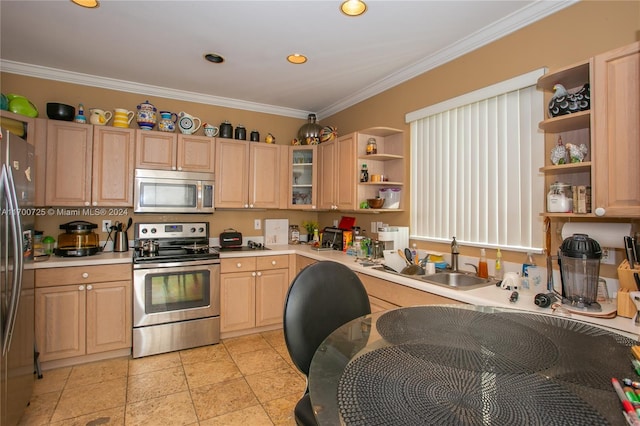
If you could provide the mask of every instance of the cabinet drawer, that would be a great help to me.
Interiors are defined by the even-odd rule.
[[[289,259],[288,255],[277,255],[273,256],[265,256],[257,257],[257,270],[283,269],[289,267]]]
[[[225,259],[221,259],[221,273],[241,272],[252,271],[256,270],[256,257],[237,257],[239,258]]]
[[[85,266],[42,269],[35,270],[36,283],[36,287],[45,287],[72,284],[92,283],[114,281],[130,281],[132,278],[132,264],[115,264],[113,265]]]

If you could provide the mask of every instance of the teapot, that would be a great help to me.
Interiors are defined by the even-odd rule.
[[[106,125],[112,117],[112,111],[106,111],[99,109],[90,109],[89,122],[95,125]]]
[[[195,133],[200,127],[202,122],[198,117],[195,117],[183,111],[178,114],[178,126],[181,132],[188,135]],[[197,125],[195,123],[197,120]]]

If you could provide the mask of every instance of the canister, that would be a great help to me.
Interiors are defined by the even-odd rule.
[[[550,185],[550,189],[547,195],[547,212],[560,213],[568,213],[573,211],[573,203],[571,187],[568,183],[556,182]]]

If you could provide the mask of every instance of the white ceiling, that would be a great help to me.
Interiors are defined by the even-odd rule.
[[[3,71],[138,93],[304,118],[308,112],[316,112],[319,117],[330,115],[529,24],[574,3],[577,0],[497,0],[399,1],[368,0],[368,11],[359,18],[346,17],[338,11],[340,0],[294,1],[212,1],[102,0],[98,9],[81,8],[66,0],[0,0],[0,67]],[[310,57],[305,65],[290,65],[285,59],[289,53],[302,53]],[[224,64],[212,64],[202,58],[209,51],[225,57]]]

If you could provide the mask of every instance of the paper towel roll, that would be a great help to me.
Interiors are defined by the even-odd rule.
[[[561,232],[563,240],[575,234],[586,234],[591,238],[597,241],[601,247],[614,248],[624,248],[624,241],[623,237],[631,235],[632,224],[628,223],[577,222],[569,222],[564,225]]]

